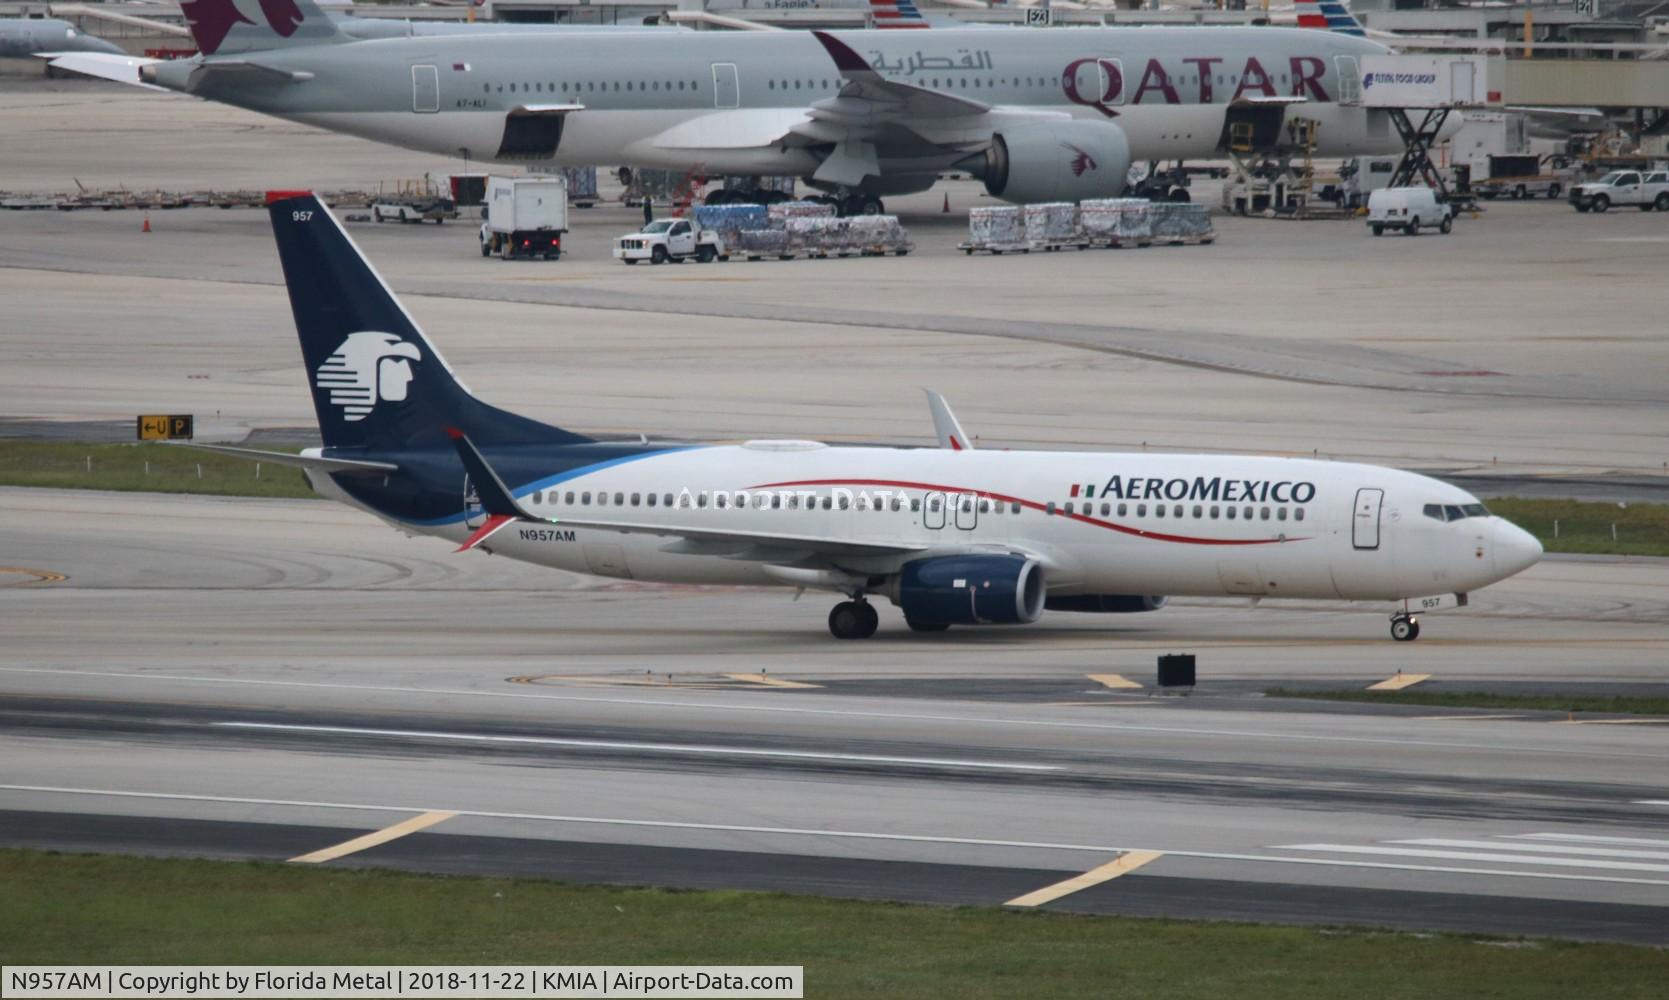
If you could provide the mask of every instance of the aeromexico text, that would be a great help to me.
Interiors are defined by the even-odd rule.
[[[1098,489],[1094,484],[1072,485],[1070,492],[1073,497],[1104,498],[1127,500],[1153,500],[1301,504],[1311,502],[1317,493],[1313,482],[1256,480],[1220,477],[1164,478],[1114,475]]]

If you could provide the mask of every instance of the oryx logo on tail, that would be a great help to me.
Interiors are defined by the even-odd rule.
[[[422,360],[421,352],[416,346],[392,334],[381,332],[365,331],[351,334],[317,370],[315,376],[317,388],[328,393],[330,403],[343,409],[345,422],[357,422],[369,415],[379,401],[398,402],[406,400],[408,387],[415,375],[409,362]]]
[[[246,15],[235,0],[186,0],[179,6],[203,55],[215,55],[233,28],[240,24],[253,26],[256,22]],[[307,18],[294,0],[257,0],[267,26],[281,38],[290,38]]]

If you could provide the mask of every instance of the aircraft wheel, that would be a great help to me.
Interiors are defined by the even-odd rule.
[[[920,633],[934,633],[946,631],[950,627],[949,623],[920,621],[906,617],[906,623],[910,630]]]
[[[830,632],[837,639],[863,639],[872,636],[878,627],[878,614],[873,607],[864,601],[847,601],[838,604],[831,610],[828,621]]]
[[[1402,642],[1412,641],[1418,638],[1421,630],[1417,619],[1409,616],[1398,616],[1392,620],[1390,628],[1392,638],[1397,641]]]

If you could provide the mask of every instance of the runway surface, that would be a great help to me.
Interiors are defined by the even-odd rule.
[[[1057,615],[1031,630],[957,630],[936,639],[908,634],[887,608],[880,637],[863,644],[834,643],[821,630],[824,602],[761,591],[606,585],[398,536],[355,512],[320,502],[0,490],[0,547],[15,568],[0,596],[0,843],[58,848],[286,860],[430,814],[423,828],[324,863],[686,886],[718,886],[947,903],[1003,904],[1122,858],[1157,859],[1039,905],[1077,911],[1434,928],[1669,943],[1669,728],[1654,721],[1271,702],[1259,692],[1272,683],[1363,685],[1397,671],[1434,673],[1433,683],[1599,684],[1660,692],[1668,684],[1669,563],[1552,561],[1478,596],[1471,610],[1428,618],[1425,638],[1393,645],[1377,612],[1304,604],[1253,611],[1224,602],[1187,602],[1152,615],[1081,621]],[[1155,653],[1184,648],[1201,656],[1202,686],[1189,699],[1105,686],[1086,675],[1116,673],[1150,687]]]

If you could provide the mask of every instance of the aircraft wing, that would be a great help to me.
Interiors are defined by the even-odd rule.
[[[916,543],[840,541],[824,537],[780,532],[762,532],[605,519],[540,517],[524,509],[467,436],[454,429],[447,430],[464,465],[487,519],[457,551],[465,551],[479,546],[503,528],[517,521],[568,527],[670,537],[690,553],[744,555],[755,559],[778,555],[844,557],[905,555],[926,551],[934,546]]]
[[[813,175],[819,181],[856,186],[866,177],[880,175],[880,157],[906,158],[950,151],[973,153],[984,148],[1000,125],[1071,117],[1063,112],[1016,111],[886,77],[854,49],[825,31],[812,31],[813,36],[825,47],[844,82],[837,95],[811,104],[804,122],[791,128],[790,137],[834,147]],[[919,63],[912,68],[922,71],[940,69],[947,74],[983,71],[986,67],[977,53],[957,62],[942,57],[942,63]]]
[[[84,75],[164,92],[165,88],[142,82],[139,75],[141,67],[162,61],[155,59],[103,53],[81,52],[60,53],[43,53],[38,57],[46,59],[52,68],[66,70]]]

